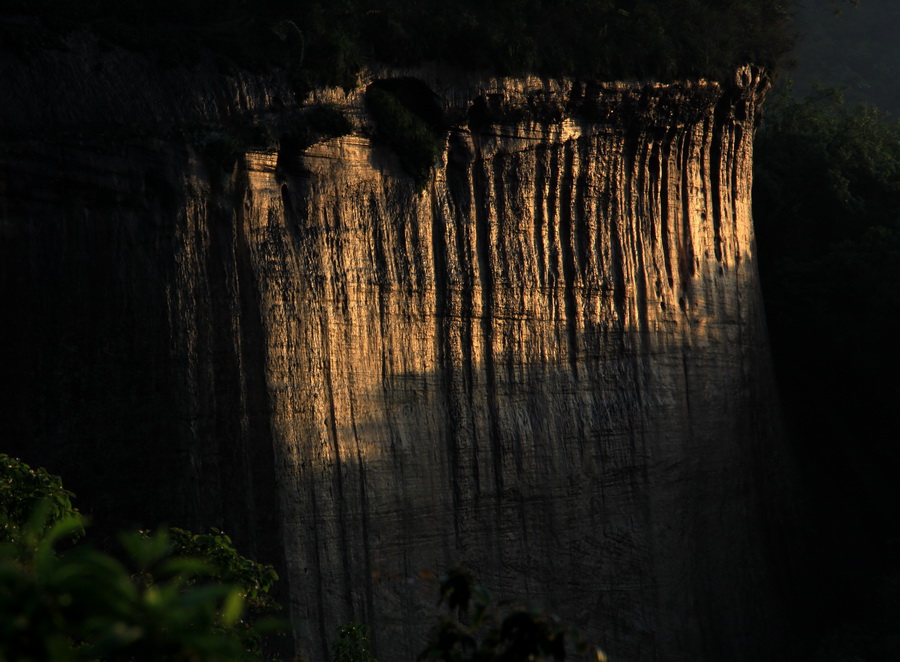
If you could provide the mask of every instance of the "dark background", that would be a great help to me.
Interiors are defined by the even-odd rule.
[[[806,582],[793,608],[800,617],[799,659],[823,660],[897,660],[900,616],[900,493],[896,486],[900,463],[900,432],[897,425],[900,322],[900,128],[897,123],[900,100],[897,74],[900,69],[900,4],[886,0],[861,0],[855,8],[847,3],[809,2],[797,11],[798,44],[793,54],[794,66],[782,67],[767,105],[756,145],[754,217],[757,228],[760,272],[781,399],[805,493],[805,548],[796,574]]]

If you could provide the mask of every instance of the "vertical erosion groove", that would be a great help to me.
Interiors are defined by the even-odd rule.
[[[330,328],[332,322],[329,314],[320,321],[323,344],[325,393],[328,404],[327,432],[332,446],[333,461],[332,476],[332,498],[335,503],[340,546],[344,553],[340,554],[342,575],[342,597],[348,614],[353,614],[353,600],[352,589],[354,585],[350,566],[351,560],[351,548],[347,529],[349,522],[347,515],[347,500],[345,499],[344,478],[346,471],[342,457],[342,438],[338,431],[335,386],[333,376],[333,364],[334,358]]]
[[[658,269],[657,254],[665,255],[665,234],[662,228],[664,208],[664,191],[661,185],[662,176],[661,139],[655,136],[648,149],[647,164],[647,196],[650,209],[648,221],[652,245],[650,254],[656,272],[654,293],[655,299],[654,303],[658,302],[660,309],[665,310],[665,298],[664,287]]]
[[[620,230],[624,222],[622,217],[623,207],[622,196],[627,196],[628,192],[623,190],[621,170],[622,164],[619,161],[611,172],[609,186],[613,196],[608,219],[609,229],[609,256],[610,264],[608,268],[612,277],[613,299],[617,324],[623,331],[627,326],[625,267],[625,259],[621,241]]]
[[[353,436],[356,442],[356,456],[359,485],[361,537],[363,548],[363,580],[365,588],[365,613],[361,616],[355,616],[356,619],[364,623],[369,622],[374,618],[375,612],[373,586],[369,580],[373,575],[369,517],[369,502],[366,475],[366,464],[360,441],[360,435],[357,427],[354,400],[352,396],[349,402]],[[370,632],[370,642],[373,647],[378,647],[377,631]]]
[[[331,610],[326,608],[325,585],[323,580],[325,568],[322,557],[322,547],[324,543],[319,534],[319,528],[315,523],[320,521],[324,513],[318,506],[317,490],[307,490],[310,501],[310,512],[313,519],[313,525],[305,527],[307,532],[312,532],[313,542],[312,549],[313,556],[311,560],[316,571],[317,581],[315,581],[316,606],[319,614],[324,615],[317,619],[319,641],[318,645],[320,650],[327,654],[330,644],[325,616]],[[292,587],[295,592],[299,587]]]
[[[559,145],[552,145],[549,149],[549,162],[547,188],[545,205],[546,213],[545,226],[547,235],[548,257],[547,277],[548,283],[548,295],[554,298],[554,305],[559,290],[562,277],[560,273],[560,263],[562,259],[560,252],[560,229],[559,197],[560,180],[559,153],[563,147]]]
[[[451,342],[451,286],[448,274],[449,251],[447,243],[448,228],[446,218],[434,191],[432,197],[432,248],[435,278],[435,319],[438,348],[438,378],[442,384],[448,417],[446,433],[447,441],[446,449],[453,504],[453,521],[455,540],[458,545],[461,537],[459,514],[462,509],[462,487],[460,477],[461,466],[459,428],[456,418],[461,409],[455,387],[457,380],[457,368]],[[450,213],[458,213],[457,191],[469,179],[464,167],[460,162],[465,158],[451,138],[448,151],[445,174],[451,205]],[[462,240],[457,233],[456,244],[461,244]]]
[[[635,222],[632,230],[634,234],[635,267],[634,288],[638,329],[642,343],[648,343],[649,321],[647,286],[647,268],[645,261],[649,257],[652,261],[653,251],[653,216],[655,212],[651,187],[648,183],[648,176],[651,142],[646,136],[635,136],[635,148],[628,152],[634,155],[634,177],[629,183],[628,189],[636,199],[634,205]]]
[[[752,187],[752,148],[753,138],[751,134],[745,146],[744,139],[744,129],[740,124],[735,122],[732,126],[732,134],[731,149],[728,155],[730,178],[730,199],[732,203],[732,231],[735,241],[739,241],[739,230],[738,225],[741,218],[740,202],[743,196],[751,195]],[[738,246],[734,245],[735,254],[734,258],[736,263],[740,264],[742,258]],[[743,173],[744,181],[740,181],[740,173]],[[747,247],[752,253],[753,245]]]
[[[694,175],[692,167],[692,155],[693,149],[692,132],[694,127],[689,126],[681,134],[679,142],[680,162],[681,202],[681,225],[679,230],[678,253],[681,285],[683,293],[682,298],[682,307],[686,306],[686,298],[691,290],[692,280],[695,273],[695,263],[692,222],[693,218],[691,207],[692,197],[691,180]]]
[[[662,140],[659,153],[660,161],[660,182],[659,186],[660,194],[660,217],[662,248],[668,288],[672,288],[674,284],[671,261],[672,242],[673,238],[670,234],[670,209],[669,205],[670,185],[670,171],[672,160],[671,148],[676,136],[674,130],[668,129]]]
[[[714,237],[714,249],[717,263],[722,264],[722,230],[723,214],[722,199],[726,192],[730,200],[736,200],[736,190],[730,177],[726,174],[734,156],[732,151],[723,152],[724,143],[729,136],[727,129],[730,117],[733,111],[732,104],[733,100],[730,95],[725,95],[716,106],[714,116],[712,120],[712,134],[709,139],[711,170],[709,174],[709,182],[712,194],[712,218]],[[732,173],[737,168],[731,167]]]
[[[496,172],[502,173],[502,157],[498,154],[486,162],[483,157],[477,160],[473,168],[473,182],[476,242],[481,293],[481,318],[482,342],[488,413],[489,442],[491,446],[495,493],[498,497],[503,494],[503,473],[502,442],[498,422],[494,330],[494,297],[493,246],[491,228],[492,209],[499,218],[503,210],[492,206],[502,204],[502,197],[499,201],[492,190]],[[501,517],[499,508],[496,516]]]
[[[272,555],[272,563],[277,567],[285,567],[283,520],[280,498],[284,485],[276,471],[276,459],[280,451],[275,446],[275,436],[272,427],[272,407],[267,387],[265,345],[266,330],[263,317],[262,302],[248,234],[249,220],[245,216],[246,204],[237,205],[235,258],[236,264],[236,281],[239,299],[239,317],[242,326],[239,351],[244,383],[246,427],[242,435],[249,461],[247,469],[252,472],[252,509],[246,513],[247,503],[238,492],[234,494],[234,510],[243,510],[253,526],[256,549],[249,550],[258,558],[268,561],[267,555]],[[276,587],[276,597],[281,597],[281,587]]]
[[[575,248],[573,244],[573,228],[575,221],[573,190],[576,186],[574,147],[570,140],[563,145],[563,166],[559,178],[559,187],[560,191],[558,224],[562,266],[569,366],[574,380],[578,381],[578,327],[576,295],[576,279]]]
[[[454,384],[453,397],[458,409],[452,410],[459,418],[453,423],[453,428],[468,432],[470,452],[468,458],[463,454],[459,434],[451,439],[458,470],[454,479],[454,495],[461,500],[462,491],[463,467],[467,469],[471,478],[472,496],[477,501],[481,494],[479,435],[475,429],[473,407],[476,357],[474,332],[475,316],[475,283],[481,279],[481,254],[478,249],[478,234],[476,218],[478,203],[475,192],[477,179],[475,173],[482,161],[475,160],[469,146],[464,143],[462,136],[457,134],[451,140],[451,149],[447,161],[447,183],[451,209],[456,250],[454,255],[459,279],[458,343],[460,352],[455,370],[460,379]],[[473,256],[470,241],[474,227],[477,248]],[[447,338],[448,347],[454,341]]]
[[[539,145],[535,150],[535,179],[533,200],[534,210],[534,243],[536,250],[538,284],[542,291],[546,290],[548,284],[546,278],[547,265],[546,264],[545,247],[547,239],[547,220],[545,215],[547,180],[547,170],[548,150],[546,145]]]

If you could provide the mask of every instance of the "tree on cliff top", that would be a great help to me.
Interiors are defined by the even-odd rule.
[[[417,0],[260,0],[252,4],[243,0],[160,0],[151,4],[136,0],[73,0],[62,5],[51,0],[0,0],[0,44],[22,50],[49,45],[61,31],[87,27],[104,40],[136,49],[155,51],[171,64],[195,61],[203,47],[243,66],[281,66],[291,69],[299,85],[352,84],[359,68],[371,62],[394,64],[441,61],[468,69],[488,70],[503,74],[565,75],[601,79],[644,78],[658,80],[704,76],[728,80],[736,67],[749,63],[772,67],[790,48],[788,0],[445,0],[436,3]]]

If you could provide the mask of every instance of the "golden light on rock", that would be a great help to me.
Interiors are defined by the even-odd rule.
[[[582,110],[552,122],[530,119],[450,130],[442,156],[423,191],[400,173],[391,151],[356,134],[311,145],[293,171],[279,172],[271,155],[249,153],[238,223],[254,272],[265,336],[266,375],[278,466],[293,614],[303,614],[294,636],[308,653],[320,649],[318,622],[368,621],[391,656],[412,656],[411,615],[432,608],[433,595],[408,582],[383,582],[379,577],[413,577],[418,568],[439,570],[460,559],[473,562],[486,585],[523,589],[612,643],[626,659],[653,645],[698,648],[697,610],[742,609],[727,600],[732,590],[757,595],[755,559],[746,557],[762,524],[749,481],[768,433],[758,434],[758,402],[770,381],[755,268],[750,204],[752,133],[764,80],[748,69],[734,92],[712,83],[659,86],[612,84],[584,90],[569,82],[504,81],[501,94],[485,88],[446,93],[449,99],[494,98],[499,116],[540,97],[549,107],[576,98]],[[330,98],[364,121],[360,92]],[[188,225],[184,246],[202,245],[201,208],[196,226]],[[682,643],[652,644],[654,632],[678,632]],[[766,619],[748,612],[728,617],[759,628]],[[704,588],[687,578],[713,572],[720,584]],[[325,614],[308,602],[317,590],[328,596]],[[198,281],[186,272],[185,292]]]

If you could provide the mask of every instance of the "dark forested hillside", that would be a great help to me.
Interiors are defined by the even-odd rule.
[[[861,0],[857,3],[809,3],[798,12],[796,66],[787,71],[768,100],[755,151],[754,218],[757,231],[761,278],[782,402],[807,498],[805,569],[809,584],[798,613],[806,614],[812,639],[802,660],[896,660],[900,565],[900,496],[895,485],[900,465],[894,409],[900,397],[896,376],[900,367],[900,124],[896,119],[900,104],[896,83],[900,54],[895,36],[900,23],[900,4],[883,0]]]
[[[78,0],[70,2],[2,0],[0,10],[5,18],[1,45],[22,50],[59,42],[60,33],[89,26],[103,41],[156,52],[168,62],[191,62],[203,46],[220,54],[225,65],[230,60],[246,64],[274,63],[294,71],[299,84],[348,84],[359,67],[373,61],[397,64],[435,60],[465,67],[514,74],[574,75],[607,80],[641,78],[660,80],[699,76],[728,78],[735,67],[748,63],[771,66],[789,47],[786,0],[446,0],[438,3],[413,0],[338,0],[331,2],[270,0],[174,1],[145,2],[136,0]]]
[[[796,62],[790,75],[794,82],[795,94],[805,96],[813,91],[814,86],[841,87],[849,105],[862,102],[876,105],[896,116],[900,114],[900,87],[896,82],[900,73],[900,43],[896,38],[900,25],[900,4],[893,0],[860,0],[852,5],[847,2],[840,4],[808,0],[796,9],[796,25],[799,35],[793,57]]]

